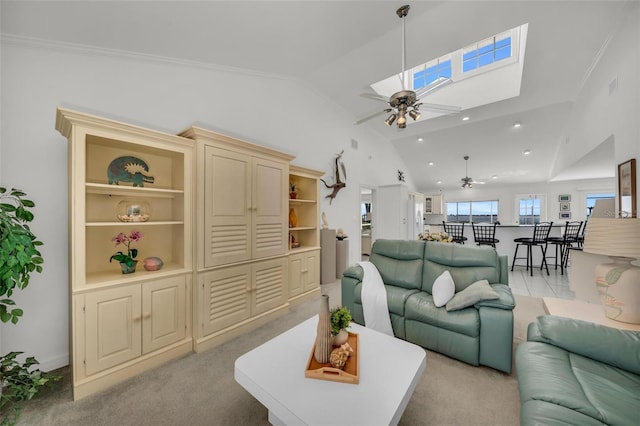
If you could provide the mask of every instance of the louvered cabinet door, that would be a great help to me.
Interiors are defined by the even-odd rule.
[[[251,192],[252,157],[244,154],[209,146],[205,146],[205,178],[204,182],[205,216],[204,241],[205,267],[209,267],[248,260],[252,255],[252,239],[251,218],[253,211]]]
[[[252,265],[241,265],[211,271],[203,273],[200,278],[202,291],[201,304],[201,319],[202,335],[207,335],[233,325],[250,317],[251,313],[250,296],[252,289],[251,281],[252,275]]]
[[[288,249],[288,167],[286,163],[259,158],[253,158],[253,174],[252,213],[253,245],[252,258],[256,259],[284,254]]]
[[[251,311],[252,315],[257,315],[282,305],[287,302],[286,290],[288,272],[287,263],[288,259],[284,257],[280,258],[253,263],[253,286],[251,292],[251,302],[252,306]]]

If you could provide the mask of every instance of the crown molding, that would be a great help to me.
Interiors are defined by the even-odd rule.
[[[56,50],[63,52],[89,56],[97,56],[117,58],[157,64],[170,65],[191,68],[201,69],[232,74],[236,75],[241,74],[254,77],[279,80],[292,81],[300,83],[301,79],[294,77],[280,74],[268,73],[247,69],[211,63],[143,53],[123,50],[105,48],[81,44],[2,33],[0,36],[0,41],[4,44],[37,49]]]

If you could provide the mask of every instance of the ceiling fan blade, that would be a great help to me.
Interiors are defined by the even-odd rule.
[[[416,99],[420,99],[425,96],[435,91],[444,87],[452,82],[452,80],[448,78],[444,77],[440,77],[433,82],[415,91],[416,95]]]
[[[387,103],[390,101],[389,97],[386,97],[381,95],[370,93],[362,93],[360,96],[365,98],[378,101],[382,101]]]
[[[426,111],[446,113],[459,113],[462,109],[461,107],[455,106],[437,104],[425,103],[420,103],[415,105],[422,110]]]
[[[388,108],[388,109],[383,110],[367,116],[359,119],[352,124],[357,125],[376,117],[385,113],[391,112],[391,109]]]

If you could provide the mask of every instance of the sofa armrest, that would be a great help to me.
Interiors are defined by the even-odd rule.
[[[348,268],[343,272],[341,283],[341,304],[349,309],[353,314],[355,306],[355,287],[362,282],[362,278],[364,273],[362,267],[356,265]]]
[[[491,286],[496,293],[498,293],[499,297],[498,299],[487,300],[483,300],[475,304],[474,307],[479,310],[482,307],[490,307],[508,310],[513,310],[515,306],[515,300],[512,293],[510,289],[507,285],[503,284],[491,284]]]
[[[353,278],[359,281],[362,281],[363,276],[364,272],[361,266],[357,265],[355,265],[347,268],[343,273],[343,277],[348,277]]]
[[[622,330],[575,319],[548,315],[538,317],[536,321],[530,324],[528,329],[527,340],[546,343],[563,349],[631,372],[635,374],[640,374],[640,331]]]

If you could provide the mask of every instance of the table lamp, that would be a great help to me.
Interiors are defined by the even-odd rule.
[[[634,265],[630,262],[640,258],[640,219],[634,218],[619,219],[609,218],[589,218],[585,235],[584,252],[609,256],[612,262],[597,265],[595,271],[595,278],[596,286],[601,298],[606,317],[618,321],[627,323],[640,324],[640,267]]]

